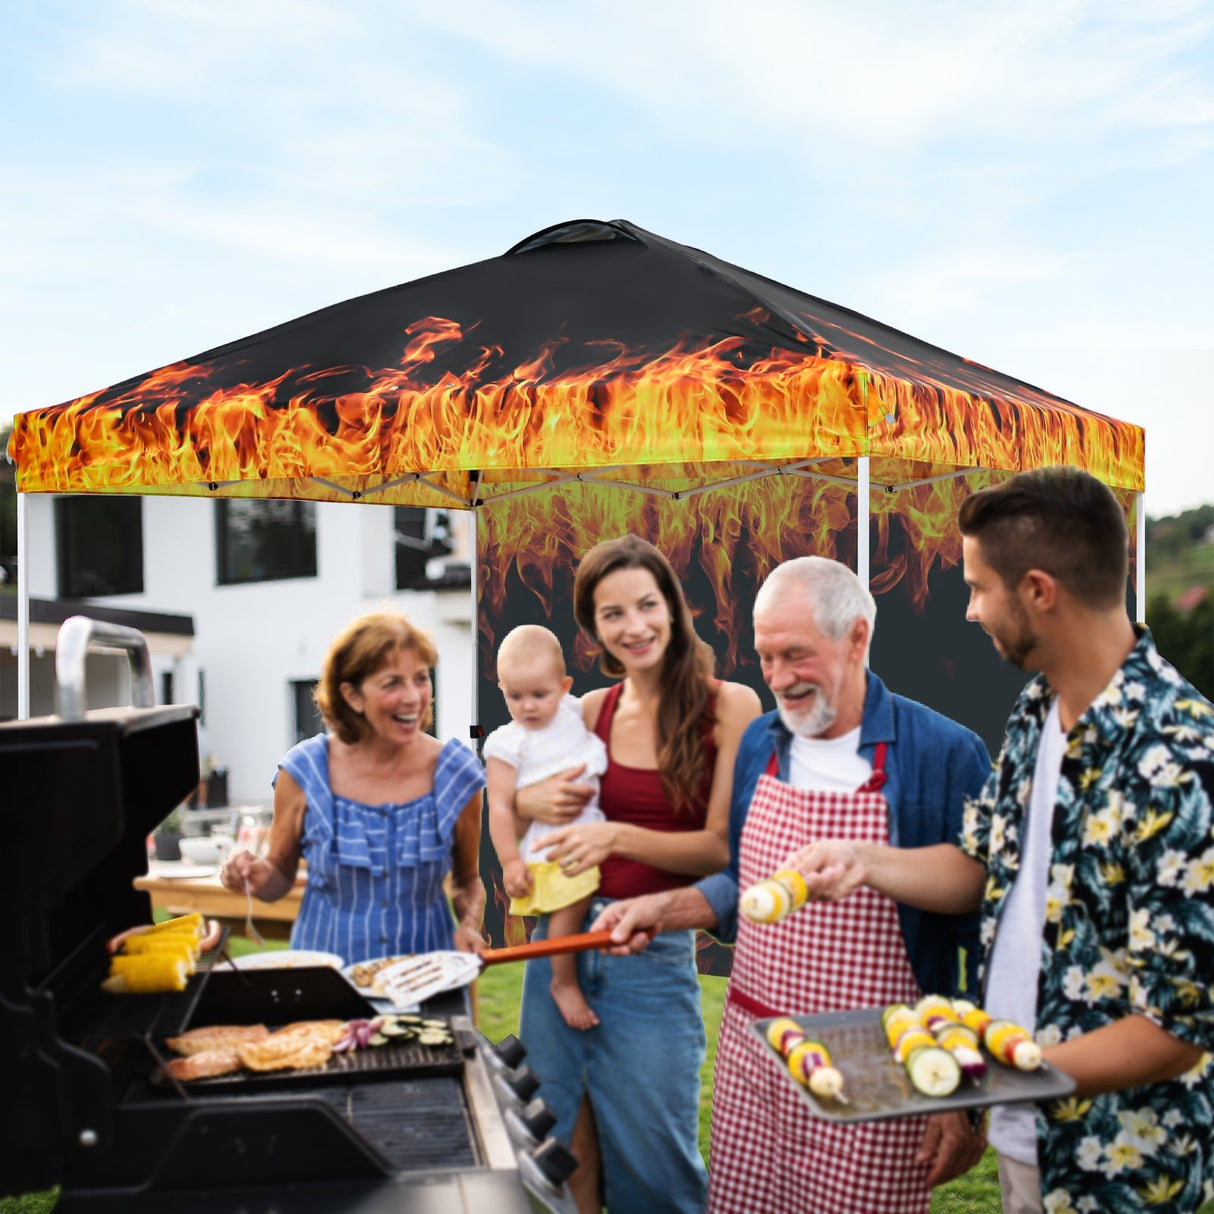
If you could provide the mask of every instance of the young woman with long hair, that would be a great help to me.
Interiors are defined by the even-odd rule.
[[[712,650],[697,635],[675,571],[654,546],[632,535],[597,544],[581,560],[574,582],[576,621],[601,647],[600,669],[620,682],[582,698],[584,720],[607,744],[609,763],[598,793],[606,821],[572,825],[547,836],[548,856],[574,875],[597,863],[602,878],[587,923],[611,900],[682,886],[724,867],[728,860],[728,811],[733,762],[743,729],[761,711],[757,695],[745,685],[716,680]],[[579,980],[596,1022],[585,1031],[567,1026],[549,997],[550,967],[545,959],[529,963],[524,985],[520,1034],[543,1085],[541,1094],[557,1117],[556,1131],[582,1162],[571,1183],[580,1211],[692,1211],[703,1210],[706,1172],[697,1145],[699,1070],[706,1048],[692,932],[663,933],[639,956],[580,955]],[[572,771],[520,791],[515,802],[518,818],[560,823],[575,817],[589,792]],[[534,938],[546,936],[547,923],[541,919]]]

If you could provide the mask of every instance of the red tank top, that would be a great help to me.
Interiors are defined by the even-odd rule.
[[[599,804],[607,819],[658,831],[679,832],[704,828],[712,771],[715,760],[715,744],[711,730],[706,731],[705,746],[708,773],[702,793],[693,806],[677,812],[668,800],[658,770],[624,766],[611,758],[611,724],[624,684],[619,682],[608,690],[594,729],[608,749],[608,767],[600,782]],[[668,872],[645,863],[620,856],[611,856],[600,865],[599,896],[620,899],[685,886],[699,879],[695,876]]]

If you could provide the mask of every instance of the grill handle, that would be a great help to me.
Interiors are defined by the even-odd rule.
[[[132,691],[132,707],[149,708],[155,706],[154,681],[151,660],[146,638],[139,630],[78,615],[65,620],[59,630],[56,643],[56,671],[58,714],[63,720],[82,720],[86,712],[85,685],[85,659],[90,649],[119,649],[127,653],[131,671]]]

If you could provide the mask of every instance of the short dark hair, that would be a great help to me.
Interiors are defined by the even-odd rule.
[[[1092,609],[1105,610],[1124,602],[1128,565],[1128,534],[1123,509],[1110,489],[1090,473],[1069,467],[1051,467],[1019,473],[1005,483],[975,492],[962,504],[957,521],[962,534],[980,541],[982,559],[994,569],[1008,589],[1014,589],[1030,569],[1040,569],[1058,580],[1079,602]]]

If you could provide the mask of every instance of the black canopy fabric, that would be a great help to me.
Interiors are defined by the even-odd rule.
[[[1143,431],[1093,413],[864,317],[625,223],[584,220],[548,228],[494,258],[344,302],[64,404],[16,415],[11,447],[22,492],[107,492],[259,496],[469,506],[566,478],[636,484],[667,495],[776,471],[854,481],[857,457],[870,455],[873,484],[904,484],[972,468],[1012,470],[1061,462],[1085,468],[1121,489],[1142,489]]]

